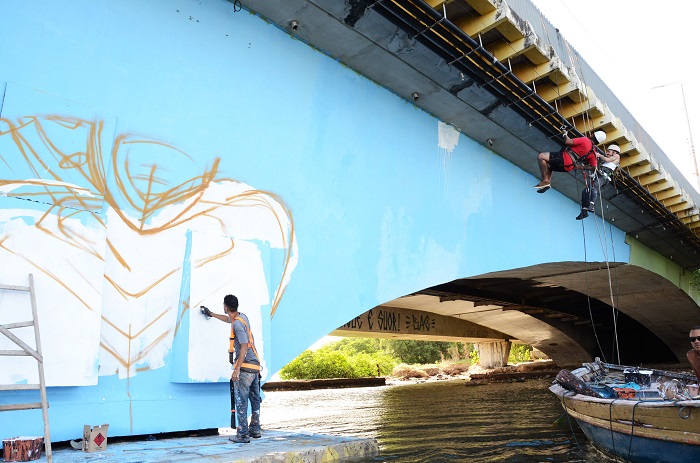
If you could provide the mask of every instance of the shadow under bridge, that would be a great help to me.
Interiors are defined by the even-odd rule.
[[[622,263],[588,262],[560,262],[490,273],[456,280],[424,289],[385,303],[355,318],[331,333],[335,335],[485,343],[510,341],[528,344],[543,352],[560,366],[570,366],[599,357],[607,361],[633,365],[656,363],[685,363],[688,330],[698,315],[698,307],[689,296],[670,281],[643,268]]]

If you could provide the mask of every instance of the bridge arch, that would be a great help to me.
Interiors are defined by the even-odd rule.
[[[638,266],[621,263],[591,262],[565,262],[544,264],[464,278],[422,289],[383,304],[374,309],[374,317],[385,312],[394,322],[389,328],[361,326],[367,315],[357,317],[360,326],[345,325],[332,333],[338,335],[360,331],[372,336],[416,339],[478,341],[513,340],[532,345],[546,354],[561,366],[575,365],[599,357],[611,362],[619,360],[626,364],[682,362],[688,349],[685,339],[689,321],[697,317],[697,304],[689,295],[666,277]],[[438,324],[434,329],[413,330],[408,321],[421,317],[435,321],[436,315]],[[474,325],[453,331],[444,327],[452,323],[457,326],[464,321]],[[396,317],[407,320],[405,329],[395,323]]]

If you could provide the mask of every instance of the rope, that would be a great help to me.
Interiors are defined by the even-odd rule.
[[[583,238],[584,252],[584,262],[586,290],[587,304],[592,328],[598,349],[602,357],[604,362],[607,363],[607,361],[598,336],[593,316],[589,291],[588,269],[587,260],[587,246],[584,220],[581,220],[582,234]],[[581,194],[579,191],[579,196]],[[584,185],[585,187],[585,180]]]
[[[617,399],[613,399],[610,403],[609,408],[609,421],[610,427],[609,425],[611,441],[612,449],[613,454],[616,454],[615,444],[614,433],[612,425],[613,420],[612,419],[612,407],[614,403]]]
[[[636,408],[641,402],[639,401],[633,405],[632,416],[631,422],[632,421],[630,437],[629,445],[627,455],[625,459],[625,463],[626,462],[630,461],[630,459],[632,444],[634,434],[634,430],[635,422],[634,420]]]
[[[566,391],[568,392],[565,392],[562,398],[562,403],[565,409],[565,415],[567,416],[567,420],[575,443],[579,451],[580,452],[584,452],[583,451],[575,435],[575,430],[574,432],[573,426],[571,422],[571,418],[568,412],[568,409],[566,404],[565,397],[568,395],[575,395],[575,393],[571,391]]]
[[[594,213],[594,220],[596,227],[603,254],[605,258],[608,281],[613,318],[614,336],[614,342],[612,358],[615,358],[615,352],[617,352],[617,363],[621,365],[620,355],[618,329],[617,328],[617,322],[619,314],[616,306],[613,292],[612,277],[609,262],[607,239],[607,235],[605,233],[605,210],[603,206],[602,185],[599,177],[596,176],[595,184],[593,187],[598,187],[598,198],[600,203],[602,227],[602,237],[597,218]],[[611,243],[613,242],[612,235],[612,227],[609,223],[608,225],[611,231]]]

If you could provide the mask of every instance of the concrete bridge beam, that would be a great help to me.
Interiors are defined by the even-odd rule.
[[[493,342],[504,341],[510,338],[507,334],[469,321],[422,311],[388,306],[379,306],[356,317],[329,334],[337,336],[374,337],[439,341],[473,342],[488,341]]]

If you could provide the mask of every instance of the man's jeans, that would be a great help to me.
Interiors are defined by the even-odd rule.
[[[237,425],[237,435],[240,437],[249,437],[251,431],[254,433],[260,433],[260,391],[259,374],[255,372],[240,371],[239,380],[234,382]],[[250,427],[248,423],[248,403],[250,400],[251,412]]]

